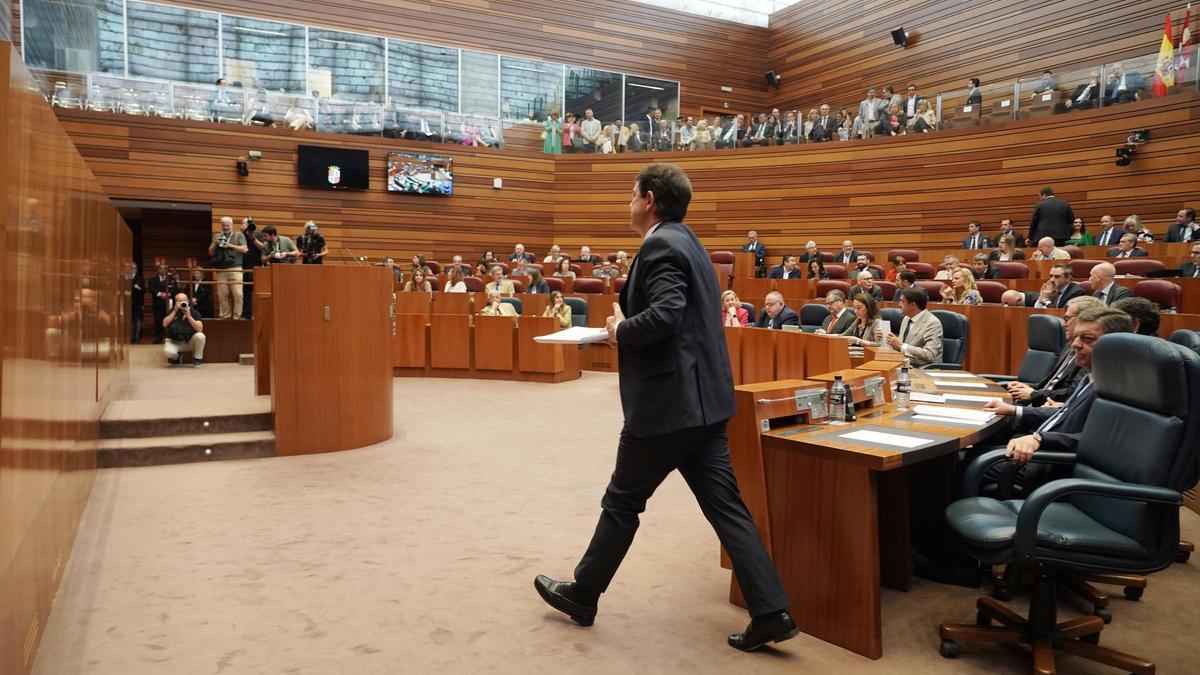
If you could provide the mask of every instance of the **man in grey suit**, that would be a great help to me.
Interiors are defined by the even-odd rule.
[[[919,367],[926,364],[940,362],[943,355],[943,329],[940,321],[927,310],[927,296],[915,287],[905,289],[901,292],[899,307],[904,317],[902,321],[899,334],[888,334],[887,343],[908,359],[912,366]]]
[[[1090,272],[1089,281],[1093,290],[1092,295],[1106,305],[1112,305],[1115,301],[1132,295],[1130,289],[1115,282],[1116,268],[1110,263],[1105,262],[1095,265]]]
[[[869,136],[886,109],[888,104],[884,99],[876,98],[876,93],[874,88],[870,88],[867,93],[867,98],[860,102],[858,116],[859,124],[858,135],[865,137]]]
[[[575,582],[556,581],[540,574],[533,582],[542,599],[583,627],[593,624],[599,597],[610,583],[632,542],[648,499],[673,470],[680,471],[729,556],[752,619],[746,632],[728,636],[730,646],[747,651],[794,637],[799,630],[786,610],[790,602],[754,523],[739,494],[728,450],[726,423],[735,411],[731,368],[719,313],[720,291],[705,247],[683,221],[693,192],[687,175],[674,164],[656,163],[644,167],[635,178],[629,207],[631,228],[644,239],[624,287],[606,323],[610,342],[617,346],[620,372],[619,388],[625,421],[618,442],[616,466],[601,503],[602,513],[588,548],[574,572]]]

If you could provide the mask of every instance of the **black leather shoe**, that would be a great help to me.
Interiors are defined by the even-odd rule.
[[[590,602],[582,598],[576,583],[557,581],[543,575],[538,575],[534,581],[535,588],[544,601],[552,607],[568,615],[573,622],[581,626],[589,626],[593,624],[597,609],[597,605],[595,601]]]
[[[786,611],[779,612],[754,619],[750,623],[745,632],[728,636],[728,642],[730,646],[743,651],[752,651],[772,642],[778,643],[792,638],[799,634],[799,630],[794,621]]]

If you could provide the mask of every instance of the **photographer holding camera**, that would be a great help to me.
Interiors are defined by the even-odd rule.
[[[247,250],[243,257],[242,268],[250,272],[243,287],[243,304],[244,310],[240,317],[246,319],[251,319],[253,311],[252,306],[254,282],[254,268],[263,266],[264,236],[257,228],[252,216],[245,216],[241,222],[240,230],[247,241]]]
[[[215,233],[208,249],[213,267],[216,271],[217,290],[219,310],[217,319],[242,318],[243,304],[242,270],[243,256],[248,250],[247,241],[242,232],[234,231],[232,217],[226,216],[221,218],[221,232]],[[230,301],[232,295],[232,308]]]
[[[323,264],[324,258],[328,251],[324,237],[318,233],[318,225],[310,219],[305,225],[305,234],[300,236],[297,244],[303,256],[302,264]]]
[[[206,338],[199,312],[190,306],[187,294],[179,291],[174,298],[174,305],[171,311],[161,323],[166,330],[166,339],[164,343],[164,351],[169,366],[176,366],[180,364],[180,352],[192,352],[193,368],[202,366]]]
[[[263,252],[263,259],[265,264],[288,264],[295,263],[296,259],[300,254],[295,244],[289,237],[278,234],[277,229],[273,226],[266,226],[262,231],[265,241]]]

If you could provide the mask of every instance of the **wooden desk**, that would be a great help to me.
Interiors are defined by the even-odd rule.
[[[482,370],[512,371],[514,366],[514,344],[516,325],[516,318],[501,316],[476,316],[474,326],[474,369]]]
[[[738,251],[733,253],[734,257],[733,276],[734,279],[743,279],[755,277],[756,267],[756,260],[753,252],[742,252]]]
[[[910,500],[936,493],[939,479],[945,493],[956,451],[984,439],[1006,422],[998,417],[982,427],[923,423],[901,418],[909,415],[890,404],[860,412],[858,422],[843,426],[795,424],[788,417],[795,414],[795,404],[785,399],[798,389],[815,386],[804,379],[736,386],[737,413],[729,424],[731,457],[740,490],[765,542],[792,602],[790,610],[802,631],[875,660],[882,655],[880,586],[907,591],[911,582]],[[832,436],[869,427],[931,439],[927,446],[909,450],[842,439]],[[913,491],[914,476],[924,470],[938,477],[932,490]],[[914,391],[932,391],[932,382],[927,372],[912,370]],[[784,423],[762,433],[762,420],[784,418]],[[731,579],[731,602],[742,604],[736,580]],[[987,394],[1005,397],[1001,387],[989,383]],[[960,391],[980,395],[986,390],[966,389]]]
[[[423,368],[428,365],[428,318],[427,314],[396,314],[396,334],[392,336],[392,362],[394,367],[410,367]]]
[[[473,301],[474,299],[470,293],[443,293],[437,293],[433,303],[432,313],[441,314],[473,314]]]
[[[471,316],[466,314],[445,315],[441,314],[433,314],[430,318],[429,348],[430,354],[430,367],[434,369],[453,369],[466,370],[471,367]]]
[[[238,363],[240,354],[254,352],[254,325],[252,321],[229,319],[202,319],[206,341],[204,361],[208,363]]]
[[[578,379],[580,375],[580,351],[576,346],[546,345],[533,342],[533,337],[558,331],[557,318],[534,316],[511,317],[473,316],[466,314],[433,314],[428,317],[418,314],[397,315],[397,334],[392,339],[393,375],[400,377],[426,377],[498,379],[555,383]]]

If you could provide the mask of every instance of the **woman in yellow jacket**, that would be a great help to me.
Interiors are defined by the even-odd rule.
[[[572,327],[572,314],[570,305],[565,303],[563,293],[556,290],[551,293],[551,301],[547,306],[543,313],[543,317],[558,317],[560,328],[566,329]]]

